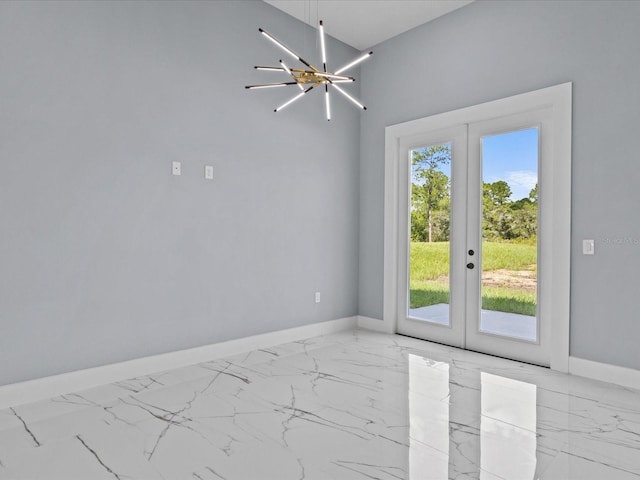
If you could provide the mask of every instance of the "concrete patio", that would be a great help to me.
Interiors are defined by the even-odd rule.
[[[494,334],[531,341],[536,341],[536,317],[532,316],[488,310],[481,310],[481,332]],[[438,324],[445,325],[449,325],[449,304],[440,303],[434,305],[412,309],[409,310],[410,317],[419,319]]]

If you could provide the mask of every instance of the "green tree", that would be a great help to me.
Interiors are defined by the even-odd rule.
[[[490,240],[507,240],[536,238],[537,232],[537,185],[531,191],[529,196],[515,201],[510,201],[511,189],[505,181],[496,182],[483,184],[483,237]]]
[[[411,241],[416,242],[427,242],[427,231],[428,233],[427,220],[424,211],[416,208],[412,208],[411,213]]]
[[[538,185],[536,184],[529,194],[529,196],[516,201],[510,205],[513,215],[513,219],[512,232],[515,238],[528,239],[537,237],[538,191]]]
[[[448,202],[450,191],[449,179],[445,173],[438,169],[442,166],[449,164],[451,160],[451,146],[446,145],[437,145],[412,151],[413,182],[412,189],[412,211],[416,209],[423,212],[423,220],[427,223],[427,242],[434,242],[434,213],[443,202]],[[420,214],[415,214],[417,221]],[[412,212],[412,221],[414,214]]]
[[[510,238],[510,226],[513,220],[509,207],[509,199],[511,195],[511,190],[507,182],[502,180],[491,183],[483,182],[483,195],[482,199],[483,207],[483,237],[490,240],[506,239]]]
[[[509,202],[512,193],[510,187],[506,181],[500,180],[493,183],[483,183],[483,198],[487,200],[488,203],[494,206],[502,206]]]

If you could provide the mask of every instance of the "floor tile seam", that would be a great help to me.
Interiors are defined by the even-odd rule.
[[[231,364],[240,366],[244,365],[248,368],[254,365],[270,365],[280,361],[289,359],[296,356],[311,357],[310,353],[314,351],[328,349],[342,344],[338,343],[334,343],[332,344],[314,345],[313,347],[303,351],[287,353],[283,355],[278,355],[271,359],[253,362],[247,362],[247,363],[229,360],[237,356],[238,355],[233,355],[212,360],[212,361],[216,361],[216,360],[229,362]],[[251,350],[249,353],[260,351],[266,349],[257,349],[255,350]],[[207,363],[206,361],[201,363]]]
[[[206,379],[215,377],[221,373],[203,365],[216,361],[226,361],[224,357],[207,362],[202,362],[191,365],[191,367],[198,366],[202,369],[202,374],[173,384],[159,387],[152,389],[147,389],[124,396],[119,396],[118,399],[127,398],[137,398],[143,396],[156,394],[170,390],[185,388],[196,391],[195,384],[205,381]],[[235,386],[227,386],[221,391],[220,389],[214,390],[209,390],[206,392],[200,391],[198,395],[222,394],[235,389]],[[259,363],[253,363],[246,366],[249,371],[252,366],[258,366],[269,362],[263,362]],[[243,364],[235,362],[229,362],[229,365],[242,368]],[[256,375],[264,375],[266,379],[268,376],[259,372],[255,372]],[[257,382],[250,382],[252,384]]]
[[[80,414],[84,414],[91,410],[95,410],[96,414],[96,418],[98,421],[106,415],[111,419],[110,414],[105,410],[125,404],[128,399],[141,401],[136,398],[141,395],[152,394],[161,394],[163,390],[174,388],[180,388],[181,384],[171,385],[172,386],[163,387],[153,390],[146,390],[136,394],[130,393],[113,398],[106,402],[93,405],[86,405],[76,410],[53,415],[48,415],[37,420],[28,422],[28,425],[37,432],[38,426],[53,422],[65,421],[65,418],[71,418]],[[0,432],[7,430],[14,430],[19,433],[24,428],[21,424],[7,429],[0,430]],[[201,395],[205,396],[210,395],[214,396],[218,394],[224,395],[229,393],[234,389],[230,388],[229,391],[221,392],[219,391]],[[117,416],[113,415],[113,421],[125,423],[118,419]],[[163,407],[154,406],[152,407],[161,410]],[[139,422],[133,422],[134,424]]]
[[[301,351],[294,352],[278,353],[268,360],[264,360],[256,361],[246,362],[246,364],[260,364],[289,357],[294,355],[305,354],[313,350],[325,348],[329,345],[314,345],[313,346]],[[221,357],[217,360],[227,360],[231,358],[244,356],[246,357],[250,356],[253,352],[264,352],[270,354],[269,350],[277,348],[281,345],[276,345],[276,346],[251,350],[241,354],[225,356],[226,357]],[[289,343],[283,345],[288,345]]]
[[[49,451],[63,448],[67,445],[75,445],[76,441],[81,438],[85,439],[85,443],[88,439],[92,438],[94,432],[86,431],[80,431],[80,432],[62,436],[56,438],[46,442],[37,447],[20,449],[15,452],[12,455],[5,457],[9,460],[5,460],[9,470],[12,463],[20,464],[24,459],[33,460],[33,455],[47,455]],[[130,431],[118,432],[119,443],[127,442],[132,445],[136,445],[135,439],[132,439]],[[147,463],[155,469],[152,464],[143,458],[145,466]],[[30,476],[27,480],[33,480]],[[14,478],[24,478],[20,476]],[[3,471],[0,468],[0,473]],[[123,434],[125,438],[123,440]]]
[[[79,405],[80,408],[70,411],[42,416],[36,420],[30,419],[27,415],[21,414],[21,416],[30,429],[34,426],[36,426],[59,419],[78,414],[93,409],[104,409],[104,405]],[[9,428],[0,429],[0,433],[1,433],[7,430],[24,430],[24,425],[20,424]],[[18,409],[21,407],[33,405],[34,404],[22,404],[12,408]],[[57,397],[53,397],[47,401],[54,401]],[[39,403],[38,401],[33,403]]]
[[[88,425],[85,423],[80,425],[72,431],[66,433],[45,438],[42,434],[38,434],[35,428],[34,433],[38,439],[40,445],[21,446],[17,448],[6,458],[11,459],[25,454],[30,451],[39,450],[45,450],[56,447],[55,445],[65,441],[70,441],[79,435],[83,435],[90,434],[93,424]],[[135,422],[130,424],[113,417],[113,424],[108,424],[109,427],[119,422],[126,426],[123,431],[118,432],[119,436],[125,435],[127,438],[131,438],[131,429],[135,429],[143,435],[147,435],[143,431],[139,429]],[[62,419],[64,417],[71,414],[63,414],[65,415],[50,417],[47,421]],[[106,419],[98,415],[94,420],[99,423]],[[42,422],[40,421],[34,424]]]
[[[571,457],[584,460],[623,472],[636,476],[640,479],[640,465],[631,466],[637,469],[634,471],[630,470],[622,466],[611,463],[607,463],[606,461],[600,461],[593,458],[570,451],[571,442],[568,442],[563,449],[559,451],[559,454],[564,454]],[[616,460],[615,458],[610,460]]]
[[[450,455],[450,448],[449,448],[445,451],[430,444],[413,437],[409,436],[409,440],[410,444],[414,441],[419,444],[422,448],[426,448],[434,452],[448,456]],[[446,443],[448,448],[450,445],[450,441]]]
[[[541,435],[536,428],[534,431],[529,428],[523,427],[507,421],[498,418],[490,415],[481,414],[480,419],[481,423],[483,418],[491,421],[496,422],[502,425],[505,425],[516,430],[520,430],[534,435],[537,439]]]

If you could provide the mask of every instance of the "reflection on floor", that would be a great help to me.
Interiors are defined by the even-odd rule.
[[[481,331],[504,336],[532,341],[536,341],[536,317],[532,316],[511,313],[487,310],[481,310]],[[431,322],[443,325],[449,325],[449,304],[440,303],[428,306],[410,309],[409,313],[412,318],[422,319]]]
[[[318,480],[380,479],[587,480],[640,479],[640,392],[522,364],[408,338],[365,331],[350,331],[204,363],[0,411],[0,479],[137,479]]]

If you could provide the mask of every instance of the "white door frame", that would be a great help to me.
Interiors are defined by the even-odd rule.
[[[566,83],[551,87],[428,117],[386,127],[385,132],[384,272],[383,311],[384,331],[397,332],[398,312],[398,280],[399,262],[406,262],[406,256],[400,257],[401,220],[399,216],[400,197],[407,188],[401,183],[407,180],[400,175],[400,164],[405,160],[400,147],[402,139],[426,132],[515,114],[541,108],[550,108],[554,130],[553,159],[545,170],[544,175],[551,187],[552,216],[549,220],[551,233],[546,245],[550,268],[549,277],[552,284],[546,300],[551,319],[550,369],[567,372],[569,367],[570,269],[571,178],[571,143],[572,83]]]

